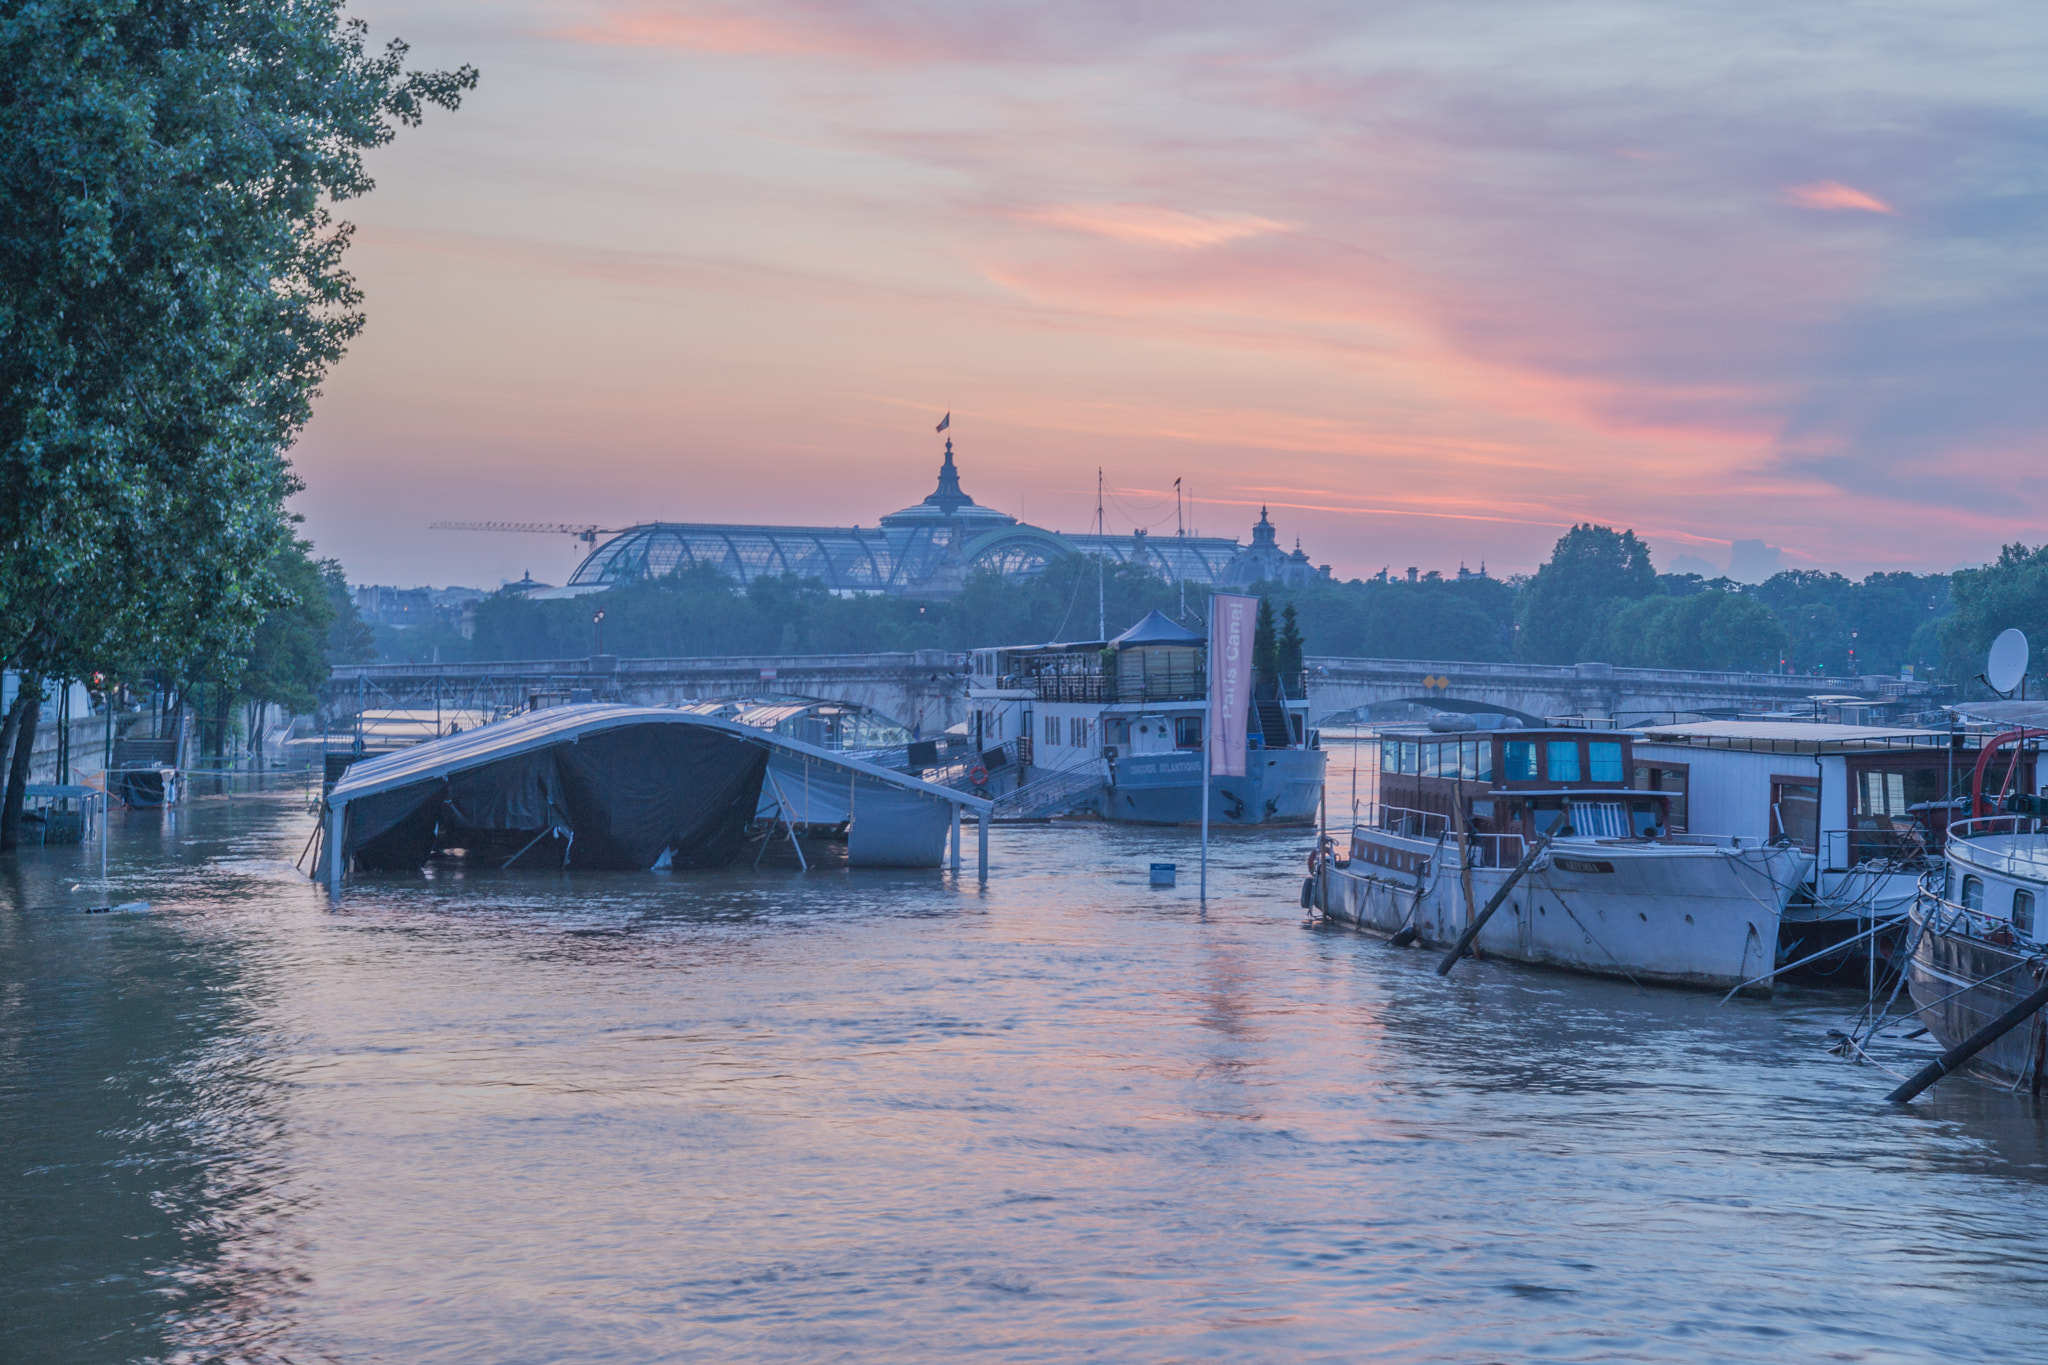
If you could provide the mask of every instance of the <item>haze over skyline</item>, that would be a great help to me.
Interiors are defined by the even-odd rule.
[[[559,583],[577,558],[566,539],[427,532],[432,520],[713,521],[866,524],[930,491],[950,407],[965,489],[979,501],[1044,526],[1079,531],[1092,519],[1097,465],[1123,498],[1108,529],[1172,524],[1172,481],[1185,478],[1202,532],[1243,537],[1266,503],[1283,535],[1346,577],[1402,567],[1530,569],[1574,521],[1633,527],[1667,570],[1681,554],[1724,564],[1736,538],[1782,547],[1782,567],[1947,569],[2041,534],[2045,269],[2039,253],[2048,25],[2034,12],[1982,5],[1789,12],[1759,5],[1216,6],[516,3],[419,2],[359,5],[376,41],[406,37],[420,65],[476,62],[484,78],[459,115],[374,155],[377,193],[345,206],[370,324],[331,379],[297,454],[307,535],[360,581],[494,584],[525,571]]]

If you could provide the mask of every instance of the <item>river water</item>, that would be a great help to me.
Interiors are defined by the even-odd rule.
[[[90,849],[27,850],[0,876],[0,1358],[11,1362],[876,1360],[2039,1361],[2048,1337],[2048,1129],[2032,1101],[1953,1081],[1908,1110],[1882,1102],[1892,1077],[1823,1051],[1861,997],[1810,989],[1733,1003],[1476,962],[1439,981],[1429,955],[1303,924],[1297,900],[1306,836],[1238,833],[1219,841],[1210,907],[1195,902],[1191,834],[1083,825],[997,829],[986,891],[941,873],[814,871],[362,878],[336,910],[290,867],[311,826],[298,802],[264,797],[114,818],[111,898],[148,897],[148,916],[86,917],[69,908],[106,899]],[[1181,865],[1178,890],[1145,885],[1152,860]],[[1902,1069],[1927,1046],[1897,1041],[1881,1057]]]

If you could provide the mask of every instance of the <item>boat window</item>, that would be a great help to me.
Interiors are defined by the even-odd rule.
[[[1554,782],[1576,782],[1581,780],[1581,773],[1578,742],[1574,740],[1546,742],[1547,764],[1547,780]]]
[[[1481,739],[1476,741],[1477,755],[1476,779],[1483,782],[1491,782],[1493,778],[1493,743],[1491,739]]]
[[[1622,745],[1617,742],[1592,742],[1588,744],[1589,776],[1592,781],[1618,783],[1623,780]]]
[[[1052,715],[1047,715],[1044,720],[1044,742],[1049,746],[1057,746],[1060,742],[1059,717]]]
[[[1666,766],[1638,765],[1634,768],[1633,786],[1639,789],[1665,793],[1668,798],[1668,833],[1683,833],[1686,828],[1686,790],[1690,765]]]
[[[1399,773],[1399,743],[1392,739],[1382,738],[1380,746],[1380,757],[1379,762],[1381,775]]]
[[[1639,800],[1631,803],[1631,821],[1634,834],[1638,837],[1656,837],[1664,832],[1659,802]]]
[[[1200,748],[1202,741],[1201,716],[1182,716],[1174,718],[1176,747],[1190,749]]]
[[[1817,784],[1800,781],[1773,781],[1771,812],[1773,838],[1813,851],[1817,851],[1819,826],[1819,792]]]
[[[1402,752],[1400,772],[1407,775],[1415,775],[1419,773],[1419,742],[1410,741],[1401,743]]]
[[[1966,909],[1982,912],[1984,899],[1984,891],[1982,879],[1973,875],[1964,876],[1962,887],[1962,904]]]
[[[2026,890],[2015,890],[2013,894],[2011,921],[2015,931],[2031,936],[2033,931],[2034,915],[2034,894]]]
[[[1561,807],[1551,807],[1539,806],[1530,812],[1536,833],[1541,834],[1549,831],[1561,823],[1564,813]]]
[[[1537,777],[1536,747],[1534,741],[1509,741],[1505,744],[1503,781],[1534,781]]]
[[[1573,830],[1581,838],[1627,838],[1631,832],[1626,812],[1620,802],[1602,802],[1574,801],[1569,803]]]
[[[1439,745],[1432,743],[1425,743],[1420,746],[1420,762],[1419,775],[1429,777],[1439,776]]]
[[[1481,746],[1480,740],[1463,740],[1460,747],[1460,770],[1459,774],[1462,778],[1470,780],[1478,778],[1479,753]]]
[[[1109,718],[1104,721],[1107,731],[1105,742],[1114,744],[1128,744],[1130,739],[1130,724],[1127,718]]]

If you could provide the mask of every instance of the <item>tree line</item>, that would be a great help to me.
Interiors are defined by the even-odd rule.
[[[1587,523],[1568,530],[1535,574],[1513,578],[1421,576],[1417,581],[1320,580],[1297,586],[1261,585],[1253,590],[1295,610],[1306,653],[1340,656],[1571,664],[1592,659],[1627,666],[1844,676],[1853,672],[1967,679],[1975,674],[1992,635],[2016,624],[2048,642],[2048,550],[2013,546],[1985,568],[1947,574],[1875,573],[1856,581],[1831,572],[1788,571],[1757,585],[1656,572],[1650,546],[1632,532]],[[1207,590],[1168,582],[1144,570],[1076,555],[1057,560],[1036,578],[1013,583],[990,571],[972,574],[960,596],[943,601],[833,594],[815,579],[761,578],[743,588],[711,565],[685,565],[671,575],[577,598],[538,600],[506,593],[478,604],[473,640],[436,636],[442,658],[509,660],[582,657],[596,648],[600,609],[604,651],[638,657],[862,652],[1082,640],[1117,632],[1154,608],[1199,629]]]

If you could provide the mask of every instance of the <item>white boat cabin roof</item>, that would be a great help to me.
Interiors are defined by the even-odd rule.
[[[1942,747],[1951,742],[1948,731],[1792,721],[1725,720],[1639,727],[1638,732],[1644,742],[1689,744],[1700,747],[1743,749],[1782,752],[1843,752],[1872,748]]]

